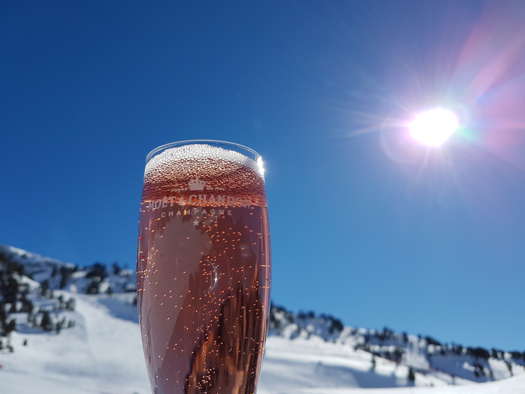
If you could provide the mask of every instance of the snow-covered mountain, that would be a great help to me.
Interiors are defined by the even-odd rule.
[[[116,262],[110,265],[98,263],[82,267],[43,256],[10,246],[0,245],[0,261],[22,270],[24,275],[41,284],[54,290],[67,290],[73,293],[77,292],[94,294],[111,292],[135,292],[135,271],[121,268]]]
[[[390,377],[394,375],[399,376],[398,382],[383,383],[387,386],[405,386],[407,374],[411,375],[416,384],[432,386],[445,384],[458,385],[473,382],[486,382],[508,378],[525,372],[525,352],[515,351],[508,352],[498,349],[487,349],[480,347],[466,347],[456,344],[442,343],[433,337],[396,332],[386,327],[381,330],[375,330],[345,326],[337,318],[327,315],[316,316],[313,312],[294,314],[283,308],[273,306],[270,316],[270,335],[282,337],[291,340],[322,340],[326,343],[332,343],[346,349],[351,348],[354,353],[366,355],[370,370]],[[379,364],[384,372],[380,373]]]
[[[80,267],[7,246],[0,246],[0,393],[69,393],[110,393],[114,394],[149,393],[134,301],[134,274],[115,265],[108,267],[102,264]],[[353,393],[388,394],[394,386],[398,394],[419,393],[525,394],[525,353],[443,344],[431,337],[397,333],[390,329],[374,330],[344,326],[340,320],[331,316],[309,313],[294,313],[273,305],[270,318],[270,331],[259,389],[259,394],[292,393],[314,393],[318,394]]]

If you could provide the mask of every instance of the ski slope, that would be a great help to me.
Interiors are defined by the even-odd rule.
[[[77,323],[74,328],[63,330],[60,334],[25,331],[14,333],[12,340],[16,353],[0,352],[0,394],[29,394],[42,393],[65,394],[143,394],[150,393],[147,379],[135,309],[129,302],[123,299],[126,295],[102,296],[76,295],[77,303],[75,318]],[[444,381],[434,376],[418,376],[418,384],[433,384],[442,386],[430,388],[425,387],[385,389],[389,386],[406,386],[407,368],[385,360],[378,360],[374,373],[370,369],[370,356],[367,352],[355,351],[351,348],[313,338],[292,340],[278,337],[269,337],[258,394],[292,394],[296,393],[327,394],[359,393],[366,394],[525,394],[525,375],[492,383],[474,384],[458,386],[446,386]],[[28,346],[21,346],[24,339],[28,340]]]

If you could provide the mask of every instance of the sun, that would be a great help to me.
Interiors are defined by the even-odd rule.
[[[434,108],[422,112],[416,115],[413,120],[409,123],[408,127],[411,137],[418,142],[426,146],[433,147],[440,147],[460,128],[459,119],[455,113],[445,108]]]

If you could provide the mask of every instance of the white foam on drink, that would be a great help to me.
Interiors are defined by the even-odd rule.
[[[262,177],[264,174],[262,159],[254,160],[239,152],[219,147],[206,144],[190,144],[167,149],[152,157],[147,163],[145,169],[145,177],[154,172],[158,169],[165,168],[178,161],[185,160],[207,159],[228,161],[239,165],[249,167]]]

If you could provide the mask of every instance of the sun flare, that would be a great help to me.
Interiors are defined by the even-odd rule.
[[[411,137],[418,142],[426,146],[433,147],[440,147],[459,129],[459,120],[455,113],[445,108],[434,108],[417,114],[408,126]]]

